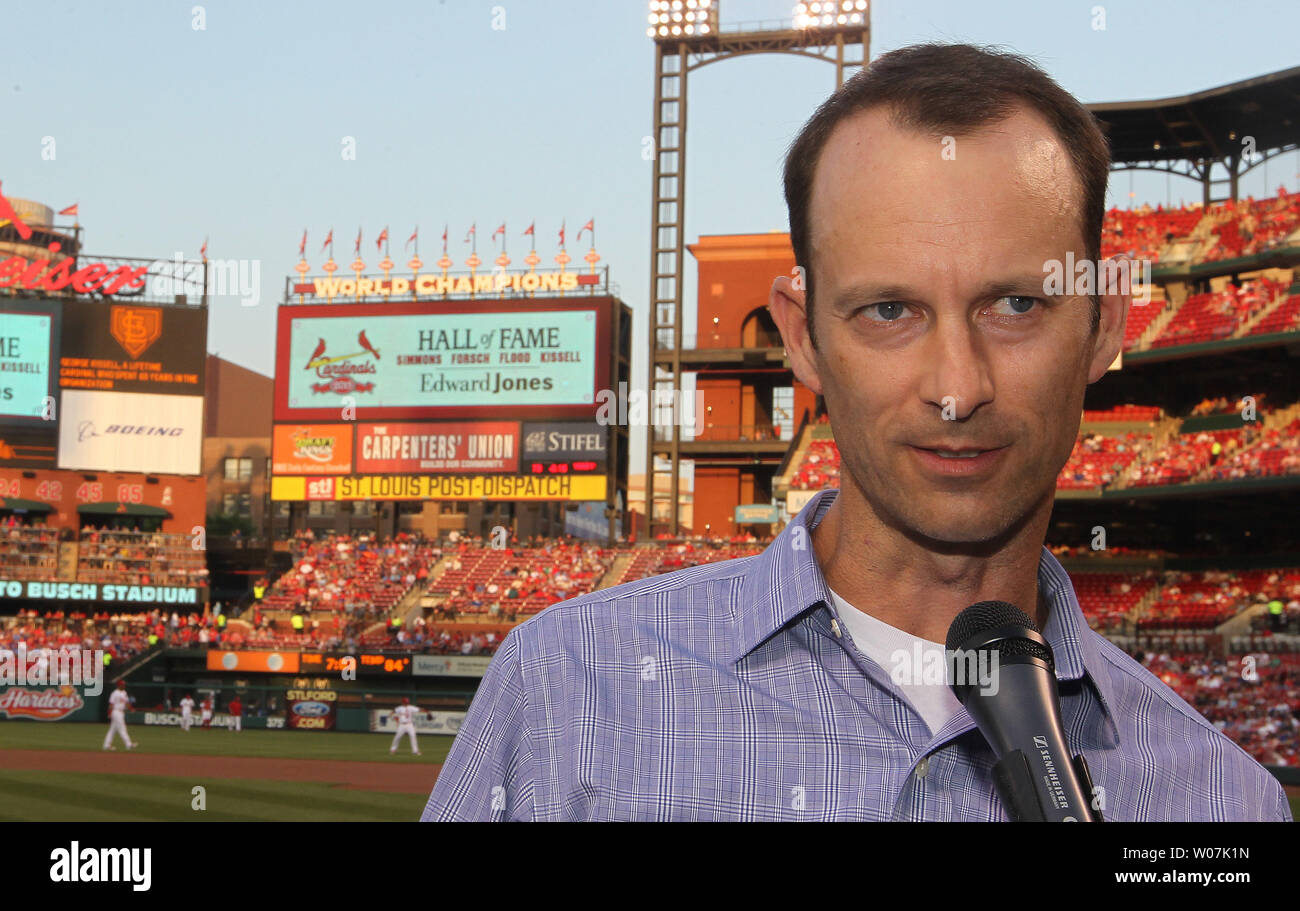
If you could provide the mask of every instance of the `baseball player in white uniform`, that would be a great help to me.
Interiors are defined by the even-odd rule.
[[[181,711],[181,730],[188,731],[192,724],[192,716],[195,703],[192,697],[187,693],[180,703]]]
[[[403,697],[402,704],[394,709],[394,716],[398,724],[398,728],[390,749],[390,753],[395,753],[401,738],[405,733],[409,735],[412,752],[416,755],[421,755],[417,743],[417,737],[414,722],[414,717],[418,710],[417,706],[411,705],[408,697]]]
[[[110,726],[103,745],[103,750],[115,750],[112,742],[115,735],[119,735],[126,744],[128,749],[134,748],[138,745],[129,738],[124,718],[125,711],[131,703],[131,699],[126,693],[124,680],[118,680],[116,690],[109,696],[110,712]]]

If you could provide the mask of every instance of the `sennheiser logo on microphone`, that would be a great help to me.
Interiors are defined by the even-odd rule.
[[[1068,801],[1057,772],[1048,744],[1047,736],[1034,735],[1033,740],[1035,746],[1039,752],[1045,772],[1043,778],[1049,794],[1056,804],[1057,809],[1068,809]]]

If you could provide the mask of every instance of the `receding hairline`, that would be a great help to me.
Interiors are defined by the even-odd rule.
[[[1082,244],[1080,256],[1088,245],[1085,230],[1087,188],[1083,177],[1075,166],[1064,140],[1042,112],[1021,97],[1009,96],[1001,107],[1003,114],[992,120],[958,128],[943,129],[921,121],[913,111],[890,100],[876,101],[845,115],[835,123],[820,145],[808,173],[807,221],[808,273],[814,273],[814,256],[818,242],[815,203],[818,199],[819,177],[827,150],[843,130],[872,115],[885,114],[884,122],[889,128],[902,134],[941,140],[946,137],[971,140],[988,134],[1005,133],[1001,128],[1019,115],[1025,115],[1056,148],[1070,186],[1069,201],[1078,236]]]

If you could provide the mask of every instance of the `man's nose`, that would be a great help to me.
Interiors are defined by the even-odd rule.
[[[993,399],[994,389],[987,345],[967,320],[939,316],[927,336],[923,351],[921,395],[927,404],[932,404],[941,409],[943,418],[947,420],[965,420],[977,407]]]

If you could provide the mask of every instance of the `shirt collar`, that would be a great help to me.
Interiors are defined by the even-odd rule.
[[[769,637],[809,609],[823,603],[829,607],[833,600],[812,548],[812,534],[839,493],[830,488],[815,495],[754,562],[741,585],[733,660],[738,662]],[[1042,547],[1038,569],[1038,589],[1049,605],[1048,619],[1042,634],[1052,648],[1058,681],[1073,681],[1088,677],[1101,697],[1104,712],[1109,716],[1114,702],[1106,661],[1101,654],[1097,636],[1089,629],[1067,572],[1046,546]]]

